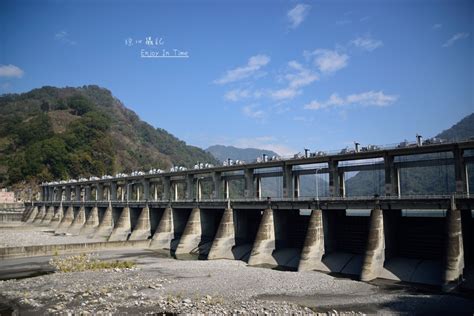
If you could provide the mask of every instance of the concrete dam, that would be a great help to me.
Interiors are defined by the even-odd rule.
[[[43,184],[41,200],[30,204],[24,214],[22,220],[29,224],[47,226],[59,233],[81,234],[106,237],[109,243],[136,243],[181,259],[228,259],[243,260],[250,265],[295,271],[313,270],[345,275],[367,281],[378,278],[436,285],[448,290],[460,285],[474,288],[474,236],[472,211],[474,200],[469,193],[469,167],[474,160],[474,140],[460,142],[376,149],[371,151],[338,153],[254,163],[169,172],[139,174],[131,176],[107,177],[77,181],[63,181]],[[401,172],[428,166],[443,166],[452,170],[455,193],[417,196],[403,194]],[[373,196],[347,196],[344,173],[378,169],[383,175],[385,193]],[[319,196],[318,191],[312,196],[301,196],[301,178],[306,175],[327,174],[329,196]],[[262,196],[263,178],[275,177],[281,179],[282,196],[269,198]],[[239,181],[243,184],[242,197],[231,197],[229,191],[233,181]],[[14,256],[6,249],[2,257]],[[443,153],[442,158],[433,158],[436,153]]]

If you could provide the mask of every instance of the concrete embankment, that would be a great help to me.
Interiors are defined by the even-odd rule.
[[[11,222],[19,222],[23,220],[23,214],[25,210],[25,204],[23,203],[0,203],[0,223]]]
[[[83,243],[69,244],[41,245],[30,246],[12,247],[0,248],[0,259],[42,256],[58,254],[75,253],[111,249],[142,248],[144,249],[149,247],[150,240],[140,240],[138,241],[123,241]]]

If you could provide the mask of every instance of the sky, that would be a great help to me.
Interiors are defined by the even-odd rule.
[[[315,150],[331,150],[352,146],[355,140],[364,145],[398,143],[406,139],[415,141],[415,134],[432,137],[474,111],[474,1],[422,1],[418,0],[380,1],[234,1],[20,1],[0,0],[0,94],[24,92],[47,85],[62,87],[95,84],[108,89],[129,108],[153,126],[163,128],[189,144],[204,148],[217,144],[268,149],[287,155],[308,149]]]

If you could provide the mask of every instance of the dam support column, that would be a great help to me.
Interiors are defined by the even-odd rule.
[[[455,180],[456,182],[456,193],[463,195],[469,195],[469,189],[468,176],[467,167],[464,158],[463,154],[463,150],[456,148],[453,153],[454,159]]]
[[[185,197],[187,200],[191,200],[196,199],[196,195],[194,175],[187,175],[186,178],[186,192]]]
[[[44,205],[40,207],[39,211],[36,216],[33,222],[34,224],[38,224],[41,223],[43,218],[45,217],[46,213],[46,206]]]
[[[285,165],[281,168],[283,168],[283,179],[282,184],[283,188],[283,198],[292,198],[294,190],[293,185],[293,181],[292,166]]]
[[[50,223],[54,215],[55,211],[54,206],[50,205],[52,206],[48,207],[47,211],[41,222],[41,224],[46,224],[46,225]]]
[[[224,193],[223,184],[220,172],[215,172],[212,174],[214,186],[213,198],[219,200],[224,199]]]
[[[108,241],[126,241],[128,238],[131,232],[131,228],[130,209],[127,205],[123,209],[121,214],[117,223],[114,227]]]
[[[94,237],[109,237],[111,234],[113,230],[114,225],[112,212],[113,212],[111,203],[109,201],[109,204],[106,210],[101,222],[100,222],[94,235]]]
[[[81,195],[82,190],[80,185],[77,185],[75,188],[75,199],[76,201],[80,201],[82,200]]]
[[[142,199],[146,201],[150,199],[150,181],[147,179],[146,179],[142,182],[143,190],[143,195]]]
[[[264,210],[263,214],[253,246],[250,256],[248,264],[251,266],[265,266],[274,267],[279,266],[272,254],[276,247],[275,236],[274,216],[273,211],[270,207]]]
[[[129,240],[147,240],[151,235],[150,215],[150,211],[148,205],[146,205],[142,210],[138,218],[137,223],[133,229],[133,230],[130,236]]]
[[[340,196],[340,185],[339,180],[340,180],[339,176],[338,167],[338,161],[331,160],[328,162],[329,174],[329,193],[331,197],[336,197]]]
[[[77,214],[67,232],[73,234],[79,234],[82,228],[85,224],[86,220],[86,216],[85,207],[83,206],[81,206]]]
[[[35,219],[38,214],[38,206],[35,205],[32,210],[28,216],[28,219],[27,217],[26,223],[32,223]]]
[[[63,218],[57,228],[56,233],[62,233],[66,231],[69,226],[73,223],[74,219],[74,211],[72,206],[69,206],[67,209],[65,214]]]
[[[244,169],[244,197],[247,198],[251,199],[255,198],[255,193],[254,178],[253,169]]]
[[[371,211],[368,240],[363,262],[360,278],[363,281],[369,281],[379,277],[383,269],[385,258],[385,247],[384,224],[383,212],[379,207],[377,207]]]
[[[399,170],[394,165],[394,156],[384,155],[384,163],[385,185],[385,196],[396,196],[400,197],[400,187]]]
[[[312,210],[307,232],[303,248],[301,254],[300,263],[299,261],[298,271],[307,271],[318,270],[322,271],[328,269],[323,267],[322,258],[325,252],[324,235],[323,218],[323,214],[322,210],[318,209]]]
[[[94,232],[95,230],[99,225],[99,218],[98,209],[97,205],[92,208],[92,209],[85,223],[81,229],[79,234],[90,234]]]
[[[163,190],[162,199],[166,201],[172,200],[171,199],[171,180],[169,176],[163,178]]]
[[[199,255],[199,244],[201,241],[202,232],[201,225],[201,210],[197,207],[192,209],[191,213],[188,220],[182,235],[176,250],[175,255],[177,259],[197,259]]]
[[[464,268],[464,256],[463,239],[461,221],[461,211],[456,206],[453,198],[451,205],[446,214],[446,235],[447,239],[445,253],[445,268],[443,276],[443,290],[448,291],[454,289],[461,281]]]
[[[110,200],[114,201],[117,200],[117,183],[115,182],[111,182],[110,185]]]
[[[55,228],[57,228],[59,225],[61,221],[64,216],[64,213],[62,203],[61,203],[50,222],[50,227]]]
[[[231,249],[236,245],[235,239],[234,218],[234,213],[232,208],[228,205],[224,212],[215,237],[212,244],[210,251],[208,255],[208,259],[235,259]]]
[[[67,187],[66,185],[64,191],[65,193],[65,200],[67,201],[71,201],[71,186],[67,185]]]
[[[173,212],[172,207],[167,207],[164,211],[159,223],[156,231],[152,238],[151,245],[150,243],[150,248],[155,249],[159,251],[165,251],[169,254],[170,249],[171,245],[171,242],[174,238]]]

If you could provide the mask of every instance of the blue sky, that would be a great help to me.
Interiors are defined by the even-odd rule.
[[[107,88],[128,107],[153,126],[163,128],[190,144],[205,148],[214,144],[271,149],[284,155],[306,148],[331,150],[344,147],[356,140],[363,144],[387,144],[414,139],[416,132],[430,138],[474,111],[474,1],[140,1],[2,1],[0,6],[0,93],[19,93],[46,85],[61,86],[78,86],[96,84]],[[164,49],[172,56],[179,54],[181,58],[143,58],[142,54],[162,54]],[[148,36],[154,45],[146,45]]]

